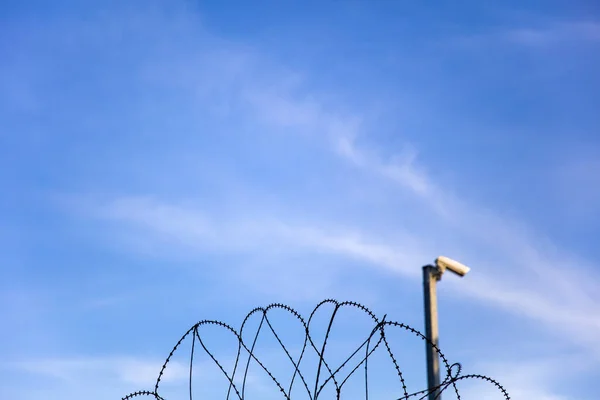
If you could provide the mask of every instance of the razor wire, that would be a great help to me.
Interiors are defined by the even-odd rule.
[[[192,378],[195,353],[201,348],[227,380],[229,389],[223,395],[226,400],[250,400],[246,395],[247,379],[252,361],[265,372],[285,400],[292,400],[292,389],[298,384],[306,391],[309,400],[318,400],[328,384],[334,386],[337,400],[342,399],[342,390],[348,381],[359,369],[363,371],[365,379],[365,400],[369,399],[369,358],[377,351],[383,352],[390,359],[404,394],[392,400],[424,400],[434,393],[437,400],[445,390],[452,390],[458,400],[462,400],[456,383],[465,380],[480,380],[494,387],[507,400],[511,400],[506,390],[499,382],[485,375],[475,374],[461,375],[462,368],[459,363],[451,364],[437,346],[419,331],[404,323],[386,320],[386,314],[380,319],[367,307],[359,303],[351,301],[339,302],[331,298],[317,304],[307,319],[289,305],[274,303],[267,306],[254,308],[245,317],[238,331],[228,324],[217,320],[201,320],[188,329],[172,349],[161,368],[153,389],[136,391],[124,396],[121,400],[128,400],[141,396],[152,397],[156,400],[169,400],[160,395],[160,386],[170,362],[185,340],[191,337],[192,341],[189,359],[189,400],[194,400]],[[432,347],[441,359],[445,372],[445,379],[437,386],[413,392],[409,392],[404,375],[399,365],[397,357],[392,350],[386,332],[397,329],[414,335]],[[333,367],[328,363],[325,355],[334,323],[339,310],[346,307],[365,313],[372,321],[372,329],[356,349],[337,367]],[[266,330],[271,333],[293,367],[293,373],[288,382],[284,382],[270,369],[259,358],[255,353],[255,347],[259,336]],[[209,349],[203,340],[201,329],[206,326],[215,326],[233,335],[238,344],[233,369],[228,372],[216,356]],[[304,330],[303,342],[299,356],[294,359],[275,328],[269,314],[274,309],[282,310],[288,313],[300,323]],[[326,305],[334,306],[322,344],[318,346],[311,332],[311,325],[317,312]],[[317,356],[318,363],[315,380],[311,382],[301,369],[302,362],[310,352]],[[261,318],[251,343],[243,339],[244,331],[248,329],[248,321],[257,314]],[[340,372],[347,366],[352,369],[344,376]],[[348,366],[359,354],[356,365]]]

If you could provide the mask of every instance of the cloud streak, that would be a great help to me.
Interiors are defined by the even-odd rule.
[[[235,251],[250,254],[277,254],[284,256],[304,251],[323,252],[362,262],[367,265],[414,279],[421,277],[417,267],[432,250],[428,251],[424,241],[406,233],[405,240],[398,245],[393,245],[371,235],[357,230],[353,232],[319,226],[300,225],[271,218],[256,219],[256,213],[248,213],[254,216],[238,215],[228,220],[209,220],[206,216],[197,211],[145,199],[128,198],[118,200],[102,208],[118,225],[124,224],[136,227],[135,234],[150,240],[147,246],[153,248],[163,247],[169,253],[178,252],[182,249],[200,255],[207,251],[228,252]],[[513,313],[542,322],[569,339],[592,350],[600,357],[600,352],[595,339],[600,332],[600,318],[592,292],[584,293],[578,279],[564,274],[559,268],[544,265],[545,259],[539,259],[533,269],[544,266],[550,278],[544,280],[540,279],[520,288],[485,271],[477,271],[476,276],[470,277],[469,285],[446,284],[458,295],[469,296]],[[509,273],[519,273],[516,266],[496,264],[492,270],[509,267]],[[303,285],[295,282],[294,286]]]
[[[437,217],[438,229],[447,229],[463,234],[477,246],[483,244],[502,257],[498,262],[471,250],[466,252],[467,258],[477,263],[492,265],[494,274],[476,271],[482,278],[475,278],[478,282],[463,290],[500,307],[544,322],[568,335],[576,342],[582,340],[600,356],[600,348],[596,344],[594,338],[600,335],[600,313],[598,309],[599,299],[594,288],[600,284],[590,273],[593,268],[590,264],[565,253],[546,239],[537,237],[531,228],[522,223],[501,217],[492,211],[471,203],[453,193],[452,188],[442,188],[418,168],[415,152],[399,156],[394,160],[387,162],[357,146],[356,140],[360,133],[350,119],[345,125],[339,116],[330,117],[324,106],[318,107],[311,103],[311,110],[320,109],[320,112],[302,112],[302,102],[286,107],[299,111],[299,115],[310,115],[310,127],[319,127],[328,134],[332,151],[357,167],[384,178],[406,190],[426,204]],[[514,285],[514,275],[519,275],[526,286],[520,287]],[[589,278],[582,282],[578,274],[587,270]],[[259,110],[266,114],[274,108],[267,106]],[[289,104],[295,101],[289,97],[279,101]],[[331,126],[347,128],[333,130]],[[574,275],[573,270],[581,271]]]

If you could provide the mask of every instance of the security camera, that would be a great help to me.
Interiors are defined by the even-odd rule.
[[[435,261],[437,267],[439,271],[440,275],[447,269],[462,277],[466,275],[469,272],[470,268],[456,261],[444,256],[439,256]]]

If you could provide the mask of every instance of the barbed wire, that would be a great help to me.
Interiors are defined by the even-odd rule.
[[[195,351],[199,345],[228,381],[228,389],[224,394],[226,400],[232,397],[242,400],[246,399],[245,392],[250,365],[253,361],[266,373],[286,400],[292,400],[291,392],[298,380],[306,392],[310,400],[317,400],[327,385],[333,384],[337,399],[341,398],[342,389],[351,377],[362,367],[365,378],[365,400],[369,398],[368,361],[377,349],[385,353],[392,363],[401,386],[403,394],[393,400],[424,399],[432,393],[436,393],[435,399],[451,387],[458,400],[462,399],[456,383],[468,379],[480,380],[495,387],[506,400],[511,400],[503,385],[488,376],[476,374],[461,375],[462,368],[459,363],[450,364],[446,357],[435,344],[419,331],[403,323],[386,320],[387,314],[380,319],[368,308],[361,304],[351,301],[339,302],[330,298],[317,304],[307,319],[289,305],[274,303],[267,306],[254,308],[245,317],[238,332],[228,324],[217,320],[202,320],[193,325],[179,340],[172,349],[161,368],[153,390],[144,390],[132,392],[121,399],[128,400],[141,396],[152,397],[157,400],[165,400],[158,392],[167,368],[183,341],[191,336],[192,341],[189,362],[189,399],[193,400],[192,378]],[[437,386],[410,393],[396,357],[389,343],[387,335],[392,329],[398,329],[412,334],[433,347],[441,360],[446,373],[444,380]],[[339,310],[345,307],[352,308],[363,312],[372,320],[373,326],[369,334],[355,350],[336,368],[332,368],[326,359],[325,354],[335,320]],[[258,339],[264,329],[268,329],[272,334],[293,367],[293,373],[288,383],[284,385],[275,375],[254,353]],[[200,329],[205,326],[216,326],[232,334],[238,343],[234,365],[230,374],[208,348],[203,340]],[[299,321],[304,329],[303,342],[299,357],[295,360],[274,327],[268,313],[275,309],[286,311],[291,316]],[[318,311],[325,305],[334,305],[320,350],[311,334],[311,326]],[[301,364],[310,351],[318,357],[318,364],[313,387],[301,370]],[[243,336],[249,320],[256,314],[260,314],[260,321],[251,343],[244,342]],[[362,350],[364,354],[345,376],[340,376],[341,372]],[[247,357],[244,361],[242,356],[245,350]],[[241,373],[241,382],[236,382]]]

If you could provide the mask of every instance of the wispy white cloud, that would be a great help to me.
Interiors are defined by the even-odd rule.
[[[403,153],[396,156],[387,162],[382,161],[375,155],[367,154],[362,150],[357,147],[355,143],[356,135],[345,132],[338,132],[334,138],[334,149],[343,157],[358,167],[367,168],[393,181],[406,187],[411,191],[427,199],[431,189],[429,179],[422,171],[418,170],[415,164],[417,154],[415,149],[411,146],[407,144]]]
[[[136,227],[135,234],[150,240],[148,247],[169,246],[169,252],[179,252],[182,246],[188,251],[197,252],[218,250],[227,252],[236,251],[267,254],[271,252],[292,254],[301,251],[321,251],[361,261],[368,265],[413,278],[420,277],[417,266],[425,260],[428,253],[423,239],[418,240],[408,235],[397,245],[388,244],[382,239],[358,231],[354,233],[277,221],[269,218],[251,219],[247,216],[237,216],[230,220],[213,220],[209,225],[201,212],[145,199],[121,199],[104,207],[118,224],[131,224]],[[600,355],[595,339],[600,332],[600,317],[592,292],[586,293],[578,278],[561,272],[561,268],[544,263],[550,261],[526,259],[536,263],[534,268],[545,268],[550,277],[544,282],[541,278],[531,284],[518,287],[505,278],[507,273],[490,274],[479,270],[471,279],[469,285],[457,285],[451,281],[446,284],[458,294],[472,296],[514,313],[546,323],[558,332],[568,335],[573,340],[594,349]],[[507,268],[510,273],[527,275],[526,271],[519,272],[516,266],[496,264],[494,269]],[[304,286],[295,281],[292,286],[297,288]],[[202,221],[198,226],[193,221]],[[305,285],[310,286],[310,280]]]
[[[507,389],[511,398],[521,399],[568,400],[582,398],[575,387],[568,391],[560,388],[559,383],[565,379],[570,379],[593,368],[589,361],[579,357],[556,355],[550,357],[535,359],[524,358],[517,363],[508,360],[499,361],[478,362],[474,367],[478,373],[482,373],[493,377]],[[499,392],[492,386],[484,382],[466,381],[460,385],[461,393],[467,398],[481,398],[500,399]]]
[[[555,196],[559,199],[560,208],[566,217],[581,223],[597,222],[600,218],[600,149],[592,145],[587,145],[565,151],[566,155],[558,160],[551,174],[552,184]]]
[[[544,46],[556,44],[563,42],[583,41],[584,42],[596,42],[600,41],[600,23],[593,21],[576,21],[574,22],[563,22],[535,28],[517,28],[504,32],[502,36],[508,41],[525,46]]]
[[[42,397],[50,399],[75,398],[101,399],[106,398],[119,398],[131,391],[144,390],[153,390],[163,360],[156,358],[141,358],[129,356],[116,356],[84,357],[77,357],[27,358],[19,361],[4,361],[0,366],[0,370],[7,370],[19,378],[3,382],[3,392],[7,395],[17,396],[23,399],[34,399]],[[184,387],[189,375],[189,368],[178,362],[173,362],[165,372],[163,382],[164,386],[169,389],[173,388]]]
[[[235,61],[234,66],[249,59],[256,68],[233,68],[234,74],[228,77],[217,74],[219,82],[235,82],[235,89],[228,91],[231,101],[247,119],[246,123],[266,126],[272,131],[291,131],[309,136],[329,146],[331,153],[350,165],[383,180],[381,187],[385,187],[385,181],[410,195],[432,215],[427,223],[435,223],[434,233],[404,232],[398,235],[405,241],[402,247],[388,244],[379,233],[365,233],[358,229],[352,234],[345,228],[323,228],[321,224],[293,222],[285,216],[274,216],[263,210],[247,210],[227,218],[216,218],[210,210],[204,212],[157,200],[124,197],[109,203],[103,210],[105,217],[141,228],[146,236],[159,235],[154,238],[167,245],[183,245],[195,251],[210,248],[271,251],[296,248],[311,248],[360,260],[372,265],[416,277],[414,265],[420,265],[430,249],[426,243],[435,240],[454,244],[454,251],[480,268],[477,273],[481,284],[466,291],[499,307],[540,320],[569,335],[584,339],[589,346],[596,347],[586,332],[597,333],[600,328],[586,319],[597,314],[596,307],[598,300],[593,288],[594,280],[583,283],[569,271],[575,266],[580,271],[590,270],[589,263],[581,262],[555,246],[524,223],[504,218],[501,214],[470,201],[432,178],[418,162],[416,151],[407,143],[404,151],[389,159],[382,158],[370,144],[368,129],[362,121],[361,116],[320,100],[319,94],[301,94],[307,92],[298,76],[264,62],[258,56],[245,53],[239,58],[233,49],[227,58]],[[209,81],[210,73],[193,86],[203,90],[202,82]],[[185,59],[178,62],[189,63],[188,70],[193,71],[194,60]],[[446,231],[459,238],[450,243]],[[585,25],[586,35],[595,30]],[[262,69],[256,80],[253,74]],[[152,252],[155,246],[146,246]]]
[[[366,159],[358,148],[352,147],[344,154],[353,163],[389,178],[391,182],[398,183],[407,188],[424,201],[437,216],[439,229],[447,229],[460,234],[473,243],[473,247],[465,251],[465,256],[476,265],[491,267],[477,272],[470,286],[458,289],[462,293],[468,293],[508,310],[548,323],[576,341],[583,341],[600,357],[600,350],[594,338],[600,335],[600,313],[598,307],[599,300],[594,288],[599,282],[592,277],[583,283],[574,270],[590,272],[593,268],[588,262],[578,259],[559,249],[543,237],[539,237],[523,223],[498,216],[492,211],[453,194],[450,187],[443,190],[425,175],[416,172],[405,164],[391,164],[387,167],[405,171],[404,179],[397,179],[396,175],[389,175],[386,168],[381,169],[381,162],[375,158]],[[480,247],[482,243],[501,258],[485,257]],[[416,180],[424,185],[410,185]],[[515,276],[521,276],[517,283]],[[426,182],[427,190],[422,190]]]
[[[476,272],[473,284],[458,289],[463,293],[470,293],[508,310],[541,320],[559,329],[577,341],[582,340],[600,356],[600,350],[594,338],[600,334],[600,315],[597,306],[600,300],[595,291],[598,281],[592,277],[583,283],[573,271],[592,271],[593,267],[587,262],[562,251],[543,238],[539,238],[523,223],[500,217],[492,211],[464,200],[454,195],[450,189],[442,190],[429,181],[429,192],[413,189],[416,195],[424,198],[438,216],[440,227],[463,233],[472,241],[475,249],[482,241],[496,253],[504,253],[500,261],[477,254],[476,250],[467,251],[466,256],[477,265],[491,265],[493,269]],[[377,162],[360,164],[361,166],[386,175]],[[522,282],[515,283],[515,276],[521,276]],[[358,150],[354,148],[352,162],[357,155]]]
[[[27,360],[12,363],[10,367],[32,374],[48,377],[62,381],[74,382],[95,377],[99,381],[109,379],[113,382],[132,385],[132,387],[149,388],[156,382],[162,361],[158,359],[143,360],[131,357],[93,357],[79,358],[56,358]],[[164,383],[175,383],[188,378],[189,374],[189,369],[175,361],[166,371],[164,375]]]
[[[593,20],[581,20],[577,21],[565,21],[551,22],[545,21],[535,24],[507,27],[482,33],[465,36],[452,40],[456,43],[466,45],[503,45],[507,44],[532,48],[543,48],[552,46],[574,44],[572,43],[594,44],[600,41],[600,22]]]
[[[120,223],[132,224],[140,228],[135,233],[147,236],[160,235],[147,247],[156,249],[156,243],[169,246],[183,246],[192,251],[212,250],[268,252],[296,252],[303,249],[323,251],[362,261],[374,266],[415,278],[419,271],[413,266],[421,264],[428,253],[423,238],[416,238],[405,232],[401,245],[392,245],[359,230],[353,232],[295,223],[260,214],[253,211],[223,219],[219,219],[196,210],[142,198],[122,198],[104,206],[102,213]],[[582,341],[597,350],[594,339],[600,330],[596,316],[598,312],[592,283],[584,284],[564,270],[565,266],[582,264],[556,254],[546,255],[536,247],[534,239],[506,221],[476,207],[442,203],[443,207],[454,211],[445,223],[457,231],[464,231],[473,238],[484,237],[484,242],[495,244],[496,250],[507,254],[503,265],[471,252],[467,253],[469,259],[480,260],[482,264],[494,263],[494,274],[478,271],[471,284],[457,289],[457,292],[477,297],[509,311],[544,322],[577,341]],[[526,285],[507,279],[511,275],[518,274],[533,280]],[[359,154],[362,163],[357,165],[385,175],[376,165],[370,164]],[[428,194],[407,187],[419,196],[427,198]],[[479,230],[480,215],[488,218]],[[352,147],[352,154],[356,156],[358,149]]]
[[[243,213],[220,218],[197,209],[168,204],[149,198],[138,198],[132,197],[118,199],[98,207],[93,213],[102,218],[107,218],[119,224],[128,224],[136,228],[134,234],[143,236],[154,245],[173,246],[195,252],[222,250],[226,251],[251,252],[262,251],[266,253],[295,252],[305,249],[310,249],[352,258],[408,276],[415,276],[415,271],[413,267],[423,252],[409,234],[405,233],[402,241],[398,246],[385,245],[357,230],[349,230],[285,220],[272,215],[264,214],[264,210],[247,210]]]
[[[505,218],[488,208],[472,203],[468,199],[453,192],[452,188],[442,188],[440,183],[433,181],[417,163],[414,151],[405,153],[389,161],[384,160],[371,150],[357,145],[357,138],[362,137],[368,144],[368,135],[354,124],[355,117],[350,118],[345,125],[343,117],[327,111],[325,105],[316,106],[313,100],[309,110],[323,110],[319,112],[298,112],[302,115],[310,115],[310,127],[320,127],[325,134],[333,152],[355,166],[387,179],[413,195],[429,208],[436,216],[436,230],[449,230],[471,242],[471,249],[464,249],[464,245],[459,246],[464,255],[476,265],[489,266],[479,270],[474,278],[478,283],[461,290],[507,310],[547,323],[577,341],[582,341],[600,355],[600,349],[593,338],[600,335],[600,316],[597,305],[600,301],[594,288],[599,284],[595,278],[588,278],[585,283],[572,271],[589,272],[594,268],[589,263],[565,252],[523,222]],[[301,111],[304,103],[300,101],[288,108]],[[280,101],[294,104],[294,99],[289,96],[281,96]],[[351,254],[357,243],[340,248]],[[385,261],[386,257],[370,258],[376,264]],[[267,114],[273,107],[266,106],[257,110]],[[413,241],[427,242],[427,237],[413,237]],[[382,249],[377,252],[384,254],[391,251]],[[345,127],[334,131],[330,126]],[[486,248],[493,256],[485,256]]]

